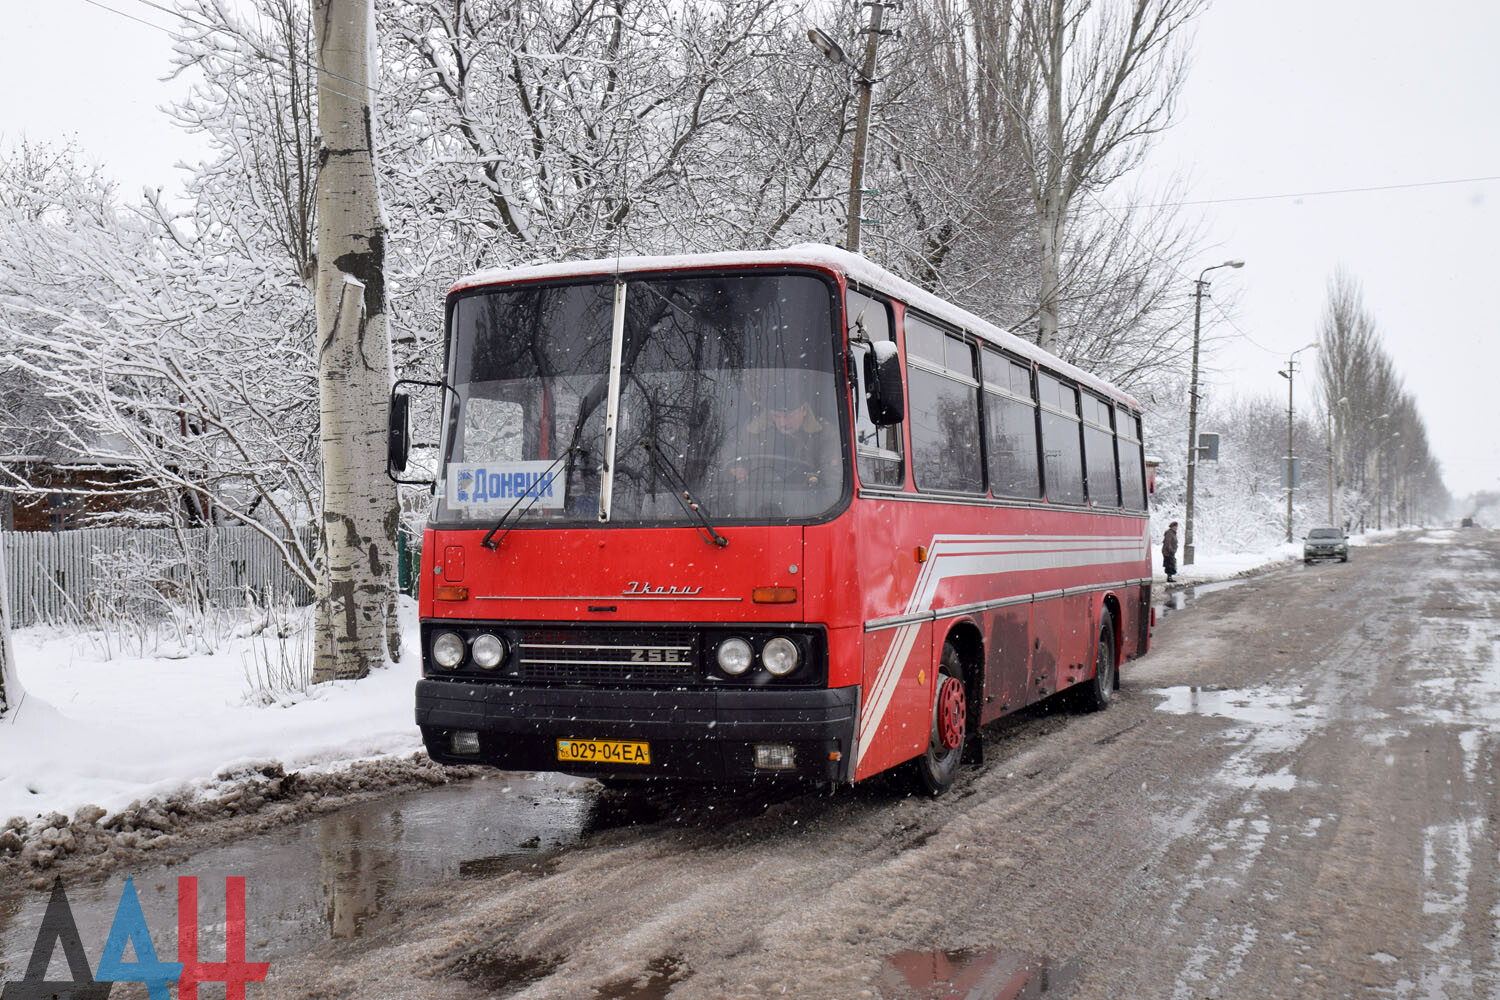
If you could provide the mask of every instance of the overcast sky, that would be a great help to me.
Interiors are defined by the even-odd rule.
[[[1495,302],[1500,263],[1500,180],[1433,183],[1500,175],[1500,59],[1500,5],[1490,0],[1434,0],[1419,7],[1393,0],[1219,0],[1199,24],[1179,122],[1158,146],[1152,169],[1187,177],[1189,200],[1257,198],[1202,206],[1206,231],[1215,245],[1185,279],[1187,295],[1201,267],[1243,257],[1246,267],[1209,274],[1215,290],[1238,295],[1232,325],[1217,323],[1208,379],[1211,392],[1286,396],[1286,383],[1277,373],[1289,353],[1315,340],[1329,278],[1340,265],[1359,280],[1388,350],[1423,416],[1448,487],[1457,495],[1500,487],[1500,448],[1487,400],[1500,370],[1500,325]],[[1298,379],[1297,404],[1313,399],[1314,379]],[[1320,195],[1311,192],[1399,185],[1426,186]],[[1296,360],[1313,372],[1317,352],[1305,351]]]
[[[1238,297],[1231,324],[1210,311],[1209,392],[1285,396],[1286,382],[1276,374],[1289,352],[1315,340],[1328,279],[1340,265],[1363,283],[1366,303],[1424,419],[1453,493],[1500,488],[1500,446],[1486,400],[1500,372],[1500,325],[1493,293],[1500,270],[1500,180],[1469,180],[1500,176],[1500,58],[1500,4],[1490,0],[1433,0],[1418,7],[1393,0],[1218,0],[1198,24],[1193,63],[1178,122],[1154,153],[1152,174],[1184,177],[1186,199],[1215,202],[1199,207],[1210,242],[1200,266],[1245,258],[1246,268],[1213,273],[1214,289]],[[172,164],[200,156],[201,142],[175,128],[156,109],[184,86],[160,82],[171,67],[167,34],[83,0],[0,0],[8,52],[0,64],[0,140],[8,145],[22,133],[52,140],[72,135],[121,182],[122,196],[131,197],[144,184],[174,188],[181,182]],[[141,0],[97,0],[101,4],[159,26],[172,20]],[[1298,407],[1313,400],[1314,378],[1297,382]],[[1321,195],[1314,192],[1374,187],[1393,189]],[[1298,355],[1310,374],[1315,351]],[[1182,278],[1189,295],[1196,267]]]

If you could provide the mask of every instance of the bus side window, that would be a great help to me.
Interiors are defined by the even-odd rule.
[[[960,337],[944,331],[906,311],[904,318],[907,341],[907,362],[908,408],[916,483],[918,490],[974,494],[983,494],[985,489],[979,406],[980,391],[975,366],[974,345]]]
[[[987,346],[982,351],[988,466],[991,491],[996,497],[1012,497],[1035,500],[1041,496],[1036,408],[1031,385],[1029,367],[1011,360]]]
[[[1116,427],[1122,494],[1122,504],[1125,509],[1135,511],[1147,510],[1144,483],[1144,458],[1139,419],[1123,407],[1116,407]]]
[[[860,479],[866,486],[901,487],[905,482],[904,451],[901,424],[878,426],[871,421],[865,404],[866,394],[864,357],[872,348],[856,341],[866,339],[872,343],[893,340],[890,305],[852,290],[847,293],[846,304],[848,329],[851,345],[850,353],[858,381],[854,409],[857,466]]]
[[[1085,464],[1089,499],[1097,506],[1120,508],[1120,495],[1112,427],[1112,406],[1085,392],[1082,397],[1084,422]]]
[[[1055,503],[1081,504],[1085,502],[1082,453],[1077,388],[1051,375],[1042,372],[1038,376],[1047,499]]]

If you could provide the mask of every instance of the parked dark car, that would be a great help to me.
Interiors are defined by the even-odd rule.
[[[1340,529],[1333,527],[1319,527],[1311,530],[1304,540],[1304,563],[1310,563],[1317,559],[1338,559],[1342,562],[1348,562],[1348,538]]]

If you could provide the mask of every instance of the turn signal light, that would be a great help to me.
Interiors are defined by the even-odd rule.
[[[469,587],[457,585],[445,585],[439,584],[434,589],[434,599],[440,601],[466,601],[469,597]]]
[[[785,587],[761,587],[752,589],[752,603],[769,604],[778,604],[795,603],[797,599],[797,592],[795,588]]]
[[[919,545],[915,547],[914,555],[915,561],[920,564],[926,562],[928,557],[928,550],[926,546]]]

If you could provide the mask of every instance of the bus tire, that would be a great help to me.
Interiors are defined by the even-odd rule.
[[[1113,618],[1107,611],[1102,618],[1095,659],[1095,671],[1093,677],[1081,687],[1078,703],[1082,711],[1091,712],[1105,710],[1112,699],[1116,681],[1116,654]]]
[[[917,783],[923,792],[934,797],[942,794],[952,785],[960,768],[969,727],[967,699],[962,659],[955,645],[945,641],[938,671],[928,748],[915,762]]]

